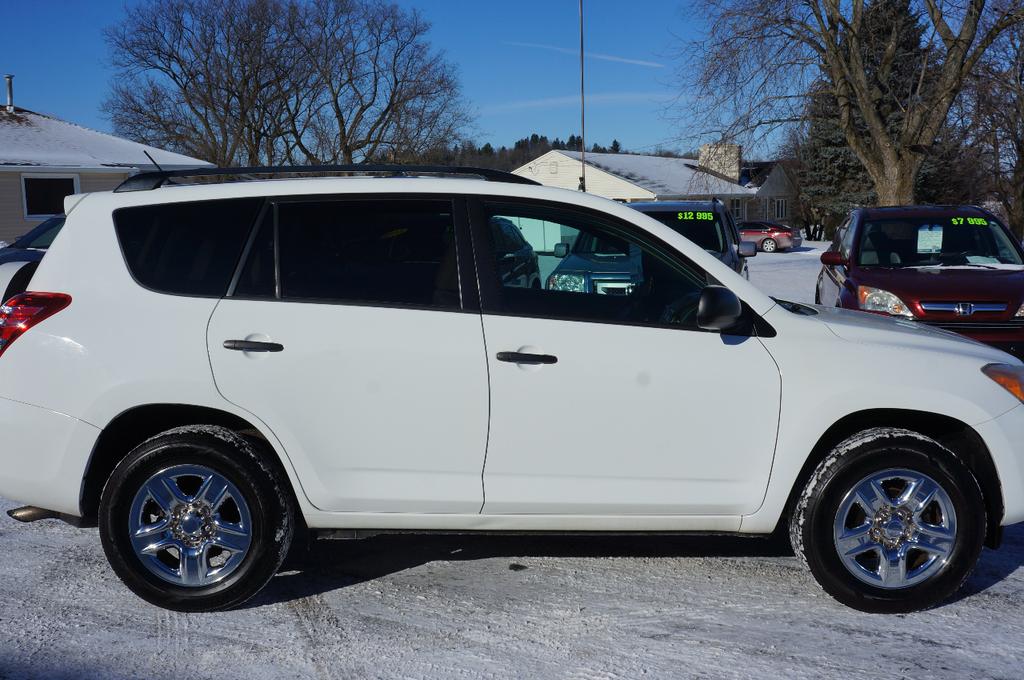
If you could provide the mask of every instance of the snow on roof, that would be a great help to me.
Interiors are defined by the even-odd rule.
[[[586,163],[617,176],[652,192],[659,197],[749,195],[756,194],[756,190],[744,186],[699,167],[690,159],[630,154],[586,153]],[[565,155],[578,160],[581,153],[573,151],[562,151]]]
[[[765,182],[778,163],[777,161],[750,161],[743,164],[740,175],[740,182],[746,186],[753,188],[760,188]]]
[[[79,126],[75,124],[17,107],[14,113],[7,112],[6,108],[0,108],[0,166],[51,167],[78,167],[91,169],[117,167],[134,168],[149,168],[153,166],[142,151],[148,151],[164,169],[182,169],[212,165],[205,161],[134,142]]]

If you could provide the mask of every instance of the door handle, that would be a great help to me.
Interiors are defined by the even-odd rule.
[[[271,342],[266,342],[243,340],[226,340],[223,344],[224,349],[248,352],[281,352],[285,348],[282,344]]]
[[[500,361],[519,364],[540,365],[556,364],[558,360],[556,356],[545,354],[537,354],[505,351],[497,353],[496,358]]]

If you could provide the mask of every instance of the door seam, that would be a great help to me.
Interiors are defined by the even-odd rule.
[[[486,505],[486,493],[485,476],[490,440],[492,421],[492,390],[489,357],[483,314],[479,315],[481,327],[481,335],[483,343],[484,353],[484,362],[487,378],[487,426],[485,440],[485,447],[480,477],[481,482],[482,500],[478,514],[482,514],[483,510]]]

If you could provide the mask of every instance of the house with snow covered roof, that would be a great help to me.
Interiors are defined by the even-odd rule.
[[[724,201],[737,221],[765,219],[788,224],[793,217],[796,200],[795,186],[782,164],[776,162],[762,163],[743,163],[741,146],[728,144],[707,144],[702,147],[697,161],[693,159],[622,153],[585,153],[587,192],[624,202],[688,200],[718,198]],[[581,153],[573,151],[553,150],[512,171],[518,175],[530,178],[544,185],[576,190],[579,186],[581,171]]]
[[[212,165],[204,161],[85,128],[53,117],[14,106],[8,81],[8,105],[0,107],[0,240],[10,241],[27,232],[52,215],[62,213],[64,198],[71,194],[113,189],[128,176],[153,167],[144,152],[148,152],[164,169],[185,169]]]

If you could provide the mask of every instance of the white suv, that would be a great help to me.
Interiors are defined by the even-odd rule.
[[[69,197],[66,224],[23,293],[8,301],[0,314],[0,494],[32,505],[12,512],[22,520],[54,515],[96,523],[111,566],[135,594],[163,607],[193,611],[235,607],[264,586],[282,563],[296,528],[369,531],[694,532],[767,534],[788,529],[794,549],[829,595],[867,611],[898,612],[934,605],[961,587],[985,545],[998,546],[1001,526],[1024,520],[1024,364],[1007,354],[949,333],[868,314],[778,302],[668,227],[622,204],[575,192],[540,187],[515,176],[479,171],[480,177],[328,177],[161,186],[172,173],[138,175],[116,192]],[[501,275],[492,225],[512,222],[537,254],[542,286]],[[588,272],[555,273],[560,260],[571,254]]]

